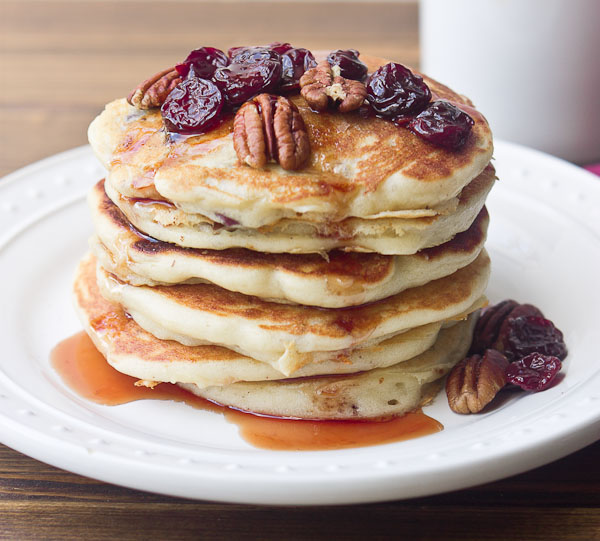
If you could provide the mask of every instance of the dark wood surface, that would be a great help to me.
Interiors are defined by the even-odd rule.
[[[512,539],[589,541],[600,538],[600,469],[598,465],[600,442],[555,463],[508,479],[466,490],[431,497],[377,504],[328,507],[277,507],[203,502],[161,496],[110,485],[65,472],[33,460],[5,447],[0,447],[0,539],[106,540],[111,539],[296,539],[389,539],[507,540]]]
[[[0,0],[0,176],[53,153],[86,143],[86,127],[107,101],[123,95],[149,74],[184,57],[189,50],[205,44],[220,47],[281,40],[315,49],[354,48],[414,65],[418,64],[418,10],[415,3],[371,2],[279,2],[205,2],[49,1]],[[98,540],[111,539],[391,539],[491,539],[591,540],[600,538],[600,441],[568,457],[525,474],[474,488],[432,497],[377,504],[330,507],[276,507],[199,502],[145,493],[99,482],[54,468],[0,445],[0,539]]]

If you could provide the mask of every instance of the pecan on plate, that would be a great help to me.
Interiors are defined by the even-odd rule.
[[[175,68],[169,68],[156,74],[139,85],[131,92],[127,98],[128,103],[140,109],[149,109],[161,106],[171,91],[183,80]]]
[[[520,304],[509,298],[497,304],[488,306],[482,309],[474,330],[470,353],[475,354],[481,354],[488,348],[492,348],[498,336],[500,327],[513,309]]]
[[[310,107],[318,111],[323,111],[330,106],[337,106],[338,111],[344,113],[358,109],[363,103],[366,97],[366,87],[362,82],[348,79],[340,76],[340,69],[338,65],[331,66],[326,60],[321,62],[314,68],[307,70],[300,79],[301,94]]]
[[[543,317],[542,312],[536,307],[530,304],[520,304],[513,300],[509,299],[483,309],[475,327],[473,339],[470,352],[479,354],[483,353],[486,349],[491,348],[504,352],[502,345],[502,339],[507,333],[508,328],[514,319],[523,316],[527,317],[530,316]]]
[[[233,146],[240,161],[254,168],[262,168],[270,161],[278,162],[285,170],[295,170],[301,168],[310,155],[310,145],[306,128],[303,119],[294,103],[285,97],[266,94],[261,94],[244,103],[234,117]]]
[[[478,412],[491,402],[501,388],[507,383],[506,370],[509,364],[505,356],[496,350],[488,349],[482,355],[473,355],[462,360],[451,371],[446,382],[446,390],[448,402],[451,409],[457,413],[465,414]]]

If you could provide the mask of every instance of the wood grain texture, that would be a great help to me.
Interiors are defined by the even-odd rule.
[[[28,539],[101,540],[117,537],[124,539],[185,539],[201,537],[205,539],[386,539],[406,537],[411,539],[486,540],[526,539],[537,540],[600,540],[600,470],[597,466],[600,449],[600,442],[555,463],[512,478],[444,495],[395,502],[356,506],[312,507],[275,507],[202,502],[161,496],[110,485],[71,474],[29,459],[5,447],[0,448],[0,539]]]
[[[189,50],[202,45],[227,46],[283,40],[314,49],[354,48],[414,65],[418,64],[417,11],[416,3],[221,2],[57,1],[4,0],[0,2],[0,146],[0,175],[56,152],[86,143],[86,127],[107,101],[122,96],[146,76],[185,57]],[[372,505],[328,507],[282,507],[220,504],[166,497],[111,485],[61,471],[0,445],[0,540],[5,540],[206,539],[376,539],[497,540],[516,539],[549,540],[600,540],[600,442],[555,463],[509,479],[445,495]]]

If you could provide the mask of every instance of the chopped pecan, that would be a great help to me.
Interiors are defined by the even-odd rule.
[[[457,413],[466,414],[479,412],[493,399],[501,388],[507,383],[506,370],[509,364],[505,356],[497,351],[489,349],[482,356],[474,355],[466,358],[459,362],[451,371],[446,382],[446,392],[450,408]]]
[[[340,69],[338,65],[331,66],[325,59],[314,68],[307,70],[300,79],[301,94],[310,107],[321,112],[331,105],[336,106],[339,111],[343,113],[358,109],[363,103],[366,97],[366,87],[362,82],[348,79],[340,76]]]
[[[139,85],[131,92],[127,98],[128,102],[139,109],[149,109],[161,106],[171,91],[183,80],[175,68],[169,68],[156,74]]]
[[[234,119],[233,145],[237,155],[241,162],[255,168],[262,168],[271,160],[277,162],[286,170],[295,170],[300,168],[306,161],[310,154],[310,144],[304,122],[295,104],[285,97],[266,94],[261,94],[242,104]]]

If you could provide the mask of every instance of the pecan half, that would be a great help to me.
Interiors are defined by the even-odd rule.
[[[300,79],[301,94],[310,107],[318,111],[323,111],[330,106],[337,106],[338,111],[344,113],[358,109],[363,103],[366,97],[366,87],[362,82],[341,77],[339,66],[331,66],[326,59],[313,68],[307,70]]]
[[[239,161],[255,168],[262,168],[270,161],[278,162],[285,170],[295,170],[300,168],[306,161],[310,154],[310,144],[304,122],[295,104],[285,97],[266,94],[261,94],[242,104],[234,119],[233,144]]]
[[[463,359],[451,371],[446,382],[446,390],[448,402],[451,409],[457,413],[465,414],[480,412],[485,406],[491,402],[501,388],[507,383],[506,370],[509,364],[505,356],[497,351],[489,349],[482,356],[476,355]]]
[[[139,85],[131,92],[127,98],[128,103],[140,109],[149,109],[161,106],[171,91],[183,80],[175,68],[169,68],[156,74]]]

